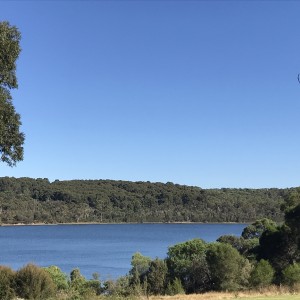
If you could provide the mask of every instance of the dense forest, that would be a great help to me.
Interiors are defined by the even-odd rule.
[[[198,187],[181,185],[170,183],[131,182],[125,181],[101,180],[85,180],[57,181],[51,182],[47,179],[16,178],[2,177],[0,181],[0,215],[2,224],[25,223],[61,223],[94,222],[104,223],[125,222],[249,222],[266,217],[278,221],[283,220],[282,207],[292,192],[298,189],[231,189],[227,188],[217,189],[202,189]]]

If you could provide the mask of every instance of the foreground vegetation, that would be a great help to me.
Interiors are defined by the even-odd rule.
[[[50,183],[48,179],[14,178],[5,177],[0,179],[0,221],[4,224],[22,223],[26,224],[37,223],[60,223],[93,222],[101,223],[126,222],[251,222],[265,217],[277,221],[283,221],[284,215],[281,208],[289,194],[298,189],[210,189],[206,190],[201,188],[168,183],[133,182],[105,180],[87,180],[57,181]]]
[[[267,300],[271,299],[278,300],[293,300],[300,299],[300,288],[299,284],[291,286],[278,286],[272,285],[255,290],[247,290],[231,292],[224,292],[220,291],[216,292],[206,292],[199,294],[185,294],[182,292],[175,295],[150,295],[146,293],[133,293],[126,295],[118,292],[116,286],[116,282],[107,281],[101,284],[100,280],[95,273],[92,280],[86,280],[80,273],[79,269],[74,269],[71,273],[69,278],[57,267],[53,266],[46,268],[40,268],[29,263],[28,265],[15,272],[6,267],[0,267],[0,300],[7,300],[25,299],[34,300],[118,300],[184,300],[213,300],[238,299]]]

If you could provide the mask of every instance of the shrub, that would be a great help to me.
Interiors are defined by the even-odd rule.
[[[50,276],[52,280],[56,286],[58,290],[66,290],[68,287],[68,278],[66,274],[61,271],[61,269],[56,266],[51,266],[43,269],[50,275]]]
[[[101,282],[98,274],[96,273],[93,274],[93,279],[86,281],[85,285],[86,287],[87,288],[93,291],[96,295],[100,295],[102,292]]]
[[[185,294],[185,292],[180,279],[179,278],[175,278],[174,281],[168,283],[166,290],[166,294],[171,296],[179,294]]]
[[[17,271],[16,276],[16,286],[17,294],[22,298],[33,300],[44,300],[54,296],[55,292],[55,285],[52,280],[49,274],[44,270],[32,264],[29,264]]]
[[[146,276],[147,280],[147,291],[151,294],[157,295],[161,295],[164,294],[166,285],[167,270],[168,272],[167,266],[165,261],[157,258],[155,260],[151,261],[149,268],[149,270]]]
[[[286,267],[282,272],[282,279],[283,283],[289,285],[287,286],[293,287],[295,284],[300,283],[300,264],[296,263]]]
[[[108,280],[104,282],[104,293],[105,295],[110,297],[113,299],[126,299],[132,297],[134,298],[135,295],[140,295],[143,291],[141,285],[139,291],[136,286],[132,286],[131,281],[131,277],[127,275],[118,278],[116,281],[112,280]]]
[[[10,267],[0,266],[0,299],[3,300],[10,300],[15,298],[14,283],[14,279],[15,273],[12,269],[8,268]]]
[[[268,286],[271,284],[274,278],[275,271],[271,265],[268,261],[261,259],[254,268],[251,273],[250,280],[250,285],[253,287],[260,287],[260,288]]]
[[[187,293],[195,293],[202,292],[209,289],[209,272],[207,263],[206,258],[206,254],[207,244],[203,240],[199,239],[195,239],[182,243],[177,244],[171,247],[169,247],[167,259],[166,259],[169,272],[170,279],[175,281],[175,278],[179,278],[184,288]]]
[[[88,281],[80,272],[81,271],[77,268],[73,270],[72,270],[70,274],[70,278],[71,280],[70,285],[71,289],[70,291],[72,295],[71,300],[79,300],[84,299],[88,300],[92,299],[98,294],[101,292],[100,280],[96,279]]]
[[[134,280],[135,281],[139,281],[142,276],[149,270],[149,266],[151,261],[151,258],[143,255],[141,253],[137,252],[132,256],[131,264],[132,268],[131,269],[129,272],[129,274],[133,276]]]
[[[269,219],[265,218],[256,221],[245,228],[244,229],[242,233],[242,237],[245,239],[249,239],[260,238],[263,232],[267,230],[273,230],[276,228],[277,224],[273,221]]]
[[[250,275],[251,267],[247,259],[243,258],[236,249],[229,244],[225,244],[216,242],[209,245],[207,253],[207,260],[209,267],[211,279],[211,283],[214,290],[227,290],[232,291],[240,289],[248,285],[248,279]]]

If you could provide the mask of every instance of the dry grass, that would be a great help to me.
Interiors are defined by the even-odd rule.
[[[209,292],[211,293],[199,294],[184,295],[166,296],[161,296],[151,297],[148,299],[153,300],[217,300],[230,299],[234,299],[234,295],[231,293],[223,293]]]
[[[253,300],[300,300],[300,294],[294,295],[290,294],[284,295],[263,295],[245,294],[219,293],[206,293],[204,294],[183,295],[169,296],[163,296],[151,297],[148,299],[153,300],[227,300],[231,299],[240,300],[248,300],[246,299]]]
[[[298,288],[296,293],[284,287],[276,287],[274,286],[267,289],[256,291],[248,291],[232,293],[223,292],[217,293],[219,292],[212,292],[201,294],[184,295],[166,296],[154,296],[149,298],[149,300],[228,300],[226,299],[245,300],[247,299],[252,300],[300,300],[300,294]]]

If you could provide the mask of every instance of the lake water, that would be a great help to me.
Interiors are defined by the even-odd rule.
[[[72,269],[78,267],[87,278],[91,278],[93,273],[99,272],[101,279],[116,278],[129,272],[131,257],[136,251],[140,252],[145,256],[165,258],[169,246],[195,238],[200,238],[209,242],[214,241],[220,236],[226,234],[240,235],[243,229],[248,224],[102,224],[96,225],[64,225],[42,226],[0,226],[0,265],[7,265],[16,270],[29,262],[33,262],[40,266],[58,265],[64,272],[69,274]]]

